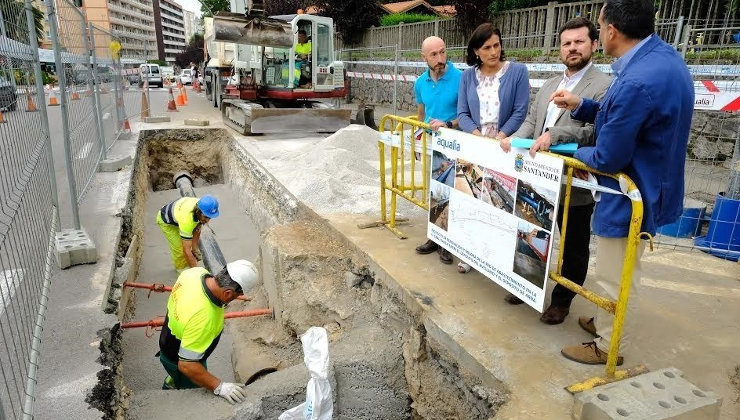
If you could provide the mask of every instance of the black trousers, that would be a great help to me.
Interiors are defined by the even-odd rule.
[[[594,207],[594,203],[586,205],[578,206],[570,206],[568,213],[568,223],[563,257],[562,276],[580,285],[584,284],[586,278],[590,253],[589,248],[591,234],[590,223]],[[576,294],[558,283],[552,291],[551,304],[555,306],[569,307]],[[562,229],[562,211],[559,211],[557,219],[558,228]]]

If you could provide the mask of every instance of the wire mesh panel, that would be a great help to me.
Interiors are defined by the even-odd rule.
[[[96,80],[99,86],[98,93],[103,136],[107,150],[118,140],[123,121],[123,102],[121,96],[121,87],[120,54],[121,46],[120,41],[106,30],[90,25],[90,32],[91,48],[94,55],[94,65]]]
[[[66,105],[71,152],[71,162],[67,162],[71,167],[77,192],[76,201],[80,201],[96,170],[102,153],[100,128],[95,105],[95,89],[92,68],[87,23],[81,10],[68,0],[55,0],[58,29],[58,45],[61,52],[61,68],[57,68],[57,72],[64,72],[67,86],[54,88],[49,95],[56,97],[58,89],[66,89],[67,100]],[[62,99],[54,99],[58,102]]]
[[[704,23],[700,28],[685,27],[680,48],[693,75],[696,95],[696,104],[691,129],[685,174],[685,198],[683,214],[676,222],[659,229],[658,242],[663,245],[695,248],[723,258],[737,260],[740,253],[740,157],[738,137],[740,133],[740,27],[723,27]]]
[[[56,222],[52,192],[49,133],[43,104],[37,102],[45,96],[37,88],[42,82],[37,76],[50,80],[50,76],[40,72],[36,39],[42,35],[43,13],[31,8],[31,26],[28,19],[24,0],[0,0],[0,376],[0,418],[20,418],[31,413],[33,395],[28,394],[29,381],[35,383],[35,377],[28,379],[34,363],[34,333],[43,295],[50,276],[50,241]]]

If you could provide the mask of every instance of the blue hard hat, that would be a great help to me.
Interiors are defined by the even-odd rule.
[[[215,218],[219,216],[218,203],[217,199],[210,195],[204,195],[198,200],[197,204],[198,208],[202,211],[205,216],[209,218]]]

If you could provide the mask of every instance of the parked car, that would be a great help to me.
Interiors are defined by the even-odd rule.
[[[143,81],[147,80],[150,86],[154,86],[163,87],[164,83],[164,80],[158,64],[140,64],[140,71],[141,77],[140,86],[143,86]]]
[[[190,69],[183,69],[178,77],[180,82],[184,85],[188,84],[192,84],[193,80],[192,70]]]
[[[16,110],[17,104],[17,96],[15,86],[11,82],[4,78],[0,78],[0,109],[7,111],[8,110],[12,111]]]

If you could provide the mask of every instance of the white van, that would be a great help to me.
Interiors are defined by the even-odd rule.
[[[143,87],[143,83],[145,80],[149,82],[149,86],[154,86],[163,87],[163,79],[159,64],[140,64],[140,73],[141,77],[139,85]]]

